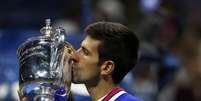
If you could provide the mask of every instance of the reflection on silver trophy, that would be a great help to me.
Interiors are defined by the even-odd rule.
[[[74,50],[72,46],[67,42],[65,42],[65,31],[61,28],[55,28],[51,27],[50,23],[50,19],[46,19],[46,26],[41,29],[41,31],[42,35],[37,37],[30,38],[20,46],[17,52],[19,60],[20,67],[19,80],[19,87],[20,85],[19,93],[25,97],[30,101],[66,101],[70,92],[71,76],[71,64],[69,60],[69,58],[73,52]]]

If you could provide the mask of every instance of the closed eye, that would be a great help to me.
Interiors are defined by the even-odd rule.
[[[81,48],[81,49],[84,54],[85,55],[89,55],[91,53],[84,47]]]

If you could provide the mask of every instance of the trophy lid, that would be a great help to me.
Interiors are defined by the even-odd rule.
[[[53,36],[54,32],[52,27],[51,26],[51,20],[50,19],[46,19],[45,22],[46,26],[45,24],[45,28],[44,26],[40,31],[43,35],[47,36],[51,37],[49,36]]]

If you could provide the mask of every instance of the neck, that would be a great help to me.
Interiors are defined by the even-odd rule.
[[[111,82],[101,81],[95,86],[93,86],[93,87],[86,84],[87,89],[92,99],[92,101],[95,101],[106,95],[108,93],[114,88],[118,86],[114,84]]]

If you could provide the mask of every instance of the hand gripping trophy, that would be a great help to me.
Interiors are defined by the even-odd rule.
[[[54,28],[50,26],[50,19],[46,19],[46,26],[44,27],[40,30],[42,34],[41,36],[29,38],[27,41],[20,45],[19,50],[18,48],[17,55],[18,55],[20,68],[19,73],[19,92],[22,96],[27,98],[28,100],[29,101],[66,101],[70,92],[71,76],[71,67],[72,63],[69,59],[72,54],[74,51],[72,45],[67,42],[65,42],[65,31],[61,28]]]

